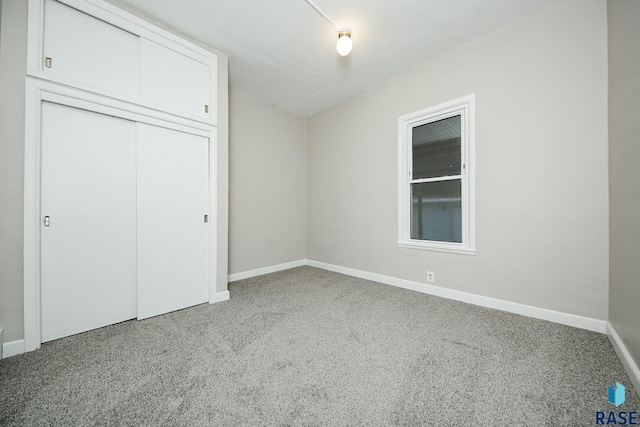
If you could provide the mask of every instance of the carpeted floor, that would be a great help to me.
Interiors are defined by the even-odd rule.
[[[229,284],[232,300],[214,305],[207,304],[142,321],[131,321],[44,344],[40,350],[0,361],[0,425],[51,426],[120,425],[140,426],[261,425],[307,425],[560,426],[594,426],[596,411],[639,411],[640,401],[605,335],[443,299],[308,267],[302,267]],[[626,402],[617,409],[607,402],[607,387],[617,381],[627,386]]]

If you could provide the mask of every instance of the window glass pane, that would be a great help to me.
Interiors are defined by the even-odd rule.
[[[461,183],[460,179],[456,180],[411,184],[411,239],[458,243],[462,242],[461,184]]]
[[[461,175],[461,115],[451,117],[412,128],[413,180],[418,179],[457,175]]]

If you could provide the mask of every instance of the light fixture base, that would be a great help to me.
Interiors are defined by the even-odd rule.
[[[340,29],[338,35],[338,39],[339,39],[344,36],[351,38],[351,31],[350,29],[345,27]]]

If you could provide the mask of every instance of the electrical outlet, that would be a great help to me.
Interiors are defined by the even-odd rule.
[[[427,281],[432,283],[435,282],[435,276],[434,272],[428,271],[427,274]]]

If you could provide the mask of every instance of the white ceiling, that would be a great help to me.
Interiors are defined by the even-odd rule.
[[[336,52],[337,31],[303,0],[109,0],[109,2],[138,14],[229,55],[230,86],[254,94],[279,107],[302,117],[307,117],[338,103],[370,87],[427,61],[437,55],[480,38],[498,27],[512,22],[564,0],[314,0],[315,4],[337,24],[352,28],[353,52],[347,57],[340,57]]]

